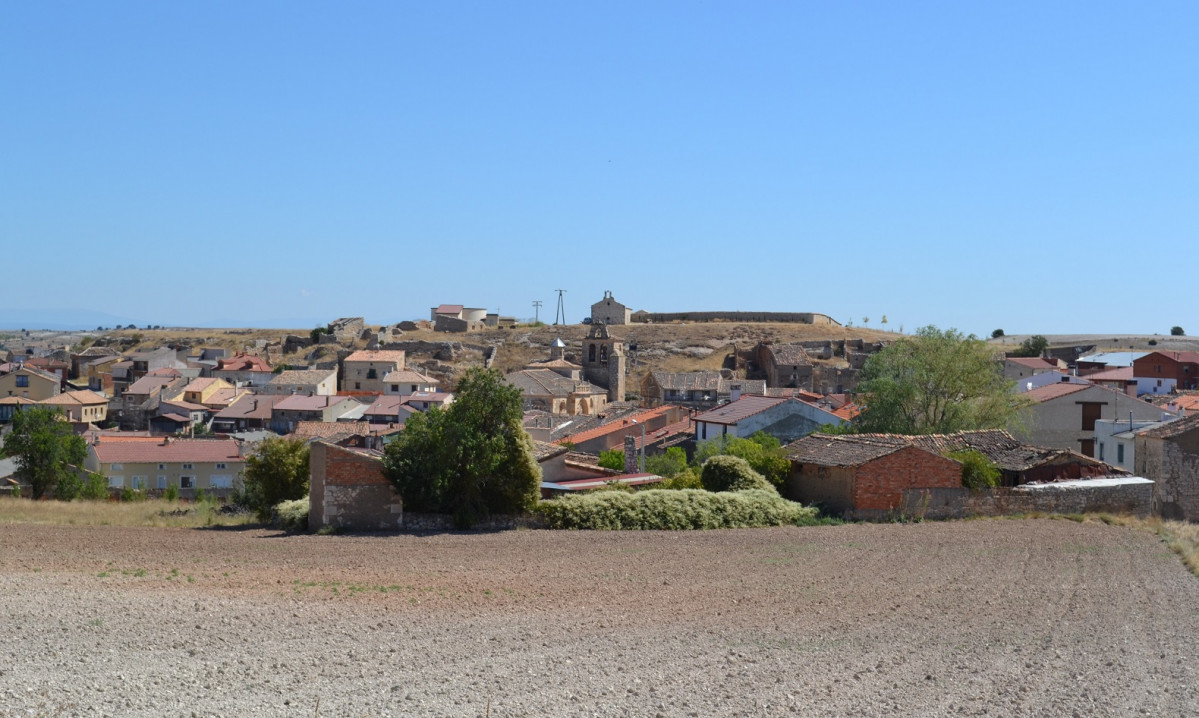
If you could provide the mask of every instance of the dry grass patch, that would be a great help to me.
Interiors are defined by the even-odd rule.
[[[1130,527],[1151,532],[1158,536],[1173,551],[1178,554],[1186,567],[1199,578],[1199,524],[1162,519],[1157,517],[1141,517],[1103,513],[1099,514],[1076,514],[1026,515],[1021,518],[1033,518],[1037,517],[1067,520],[1078,522],[1098,521],[1109,525]]]
[[[204,502],[198,503],[171,502],[153,499],[141,502],[85,501],[36,501],[19,498],[0,499],[0,525],[25,524],[139,527],[195,528],[210,526],[244,526],[258,523],[251,514],[227,514],[220,511],[219,505]]]

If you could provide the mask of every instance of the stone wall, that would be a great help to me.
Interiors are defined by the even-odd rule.
[[[636,312],[631,317],[631,321],[635,323],[700,322],[722,321],[739,322],[775,322],[842,326],[827,315],[815,313],[716,311],[700,312],[655,313],[647,312]]]
[[[860,510],[848,512],[846,517],[861,520],[888,520],[898,516],[933,519],[957,519],[981,516],[1001,516],[1028,513],[1070,514],[1087,513],[1111,513],[1144,516],[1153,513],[1153,481],[1136,478],[1116,479],[1097,479],[977,491],[961,488],[914,489],[905,491],[902,503],[894,510]]]
[[[1199,521],[1199,431],[1192,430],[1167,439],[1139,435],[1135,440],[1135,469],[1137,474],[1155,480],[1154,495],[1155,512],[1167,519]]]

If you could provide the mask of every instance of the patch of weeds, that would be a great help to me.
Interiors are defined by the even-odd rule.
[[[103,619],[99,618],[88,620],[87,625],[91,627],[102,627],[103,623]]]
[[[108,571],[104,571],[97,574],[97,577],[101,578],[105,578],[109,576],[110,575]]]

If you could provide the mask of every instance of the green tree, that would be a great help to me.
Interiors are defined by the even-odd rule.
[[[522,396],[520,390],[508,384],[497,370],[476,368],[467,371],[457,388],[454,401],[445,409],[434,408],[410,418],[399,438],[386,447],[384,461],[385,474],[397,488],[408,510],[452,513],[458,526],[470,526],[492,513],[522,513],[532,508],[538,499],[541,471],[534,457],[532,442],[523,426]]]
[[[83,438],[73,433],[72,427],[59,412],[51,408],[31,406],[15,413],[12,422],[12,430],[4,442],[4,453],[16,459],[18,473],[30,483],[33,499],[41,499],[47,490],[63,480],[76,480],[75,473],[87,457],[87,445]]]
[[[709,441],[700,443],[695,452],[695,463],[702,465],[711,457],[719,455],[735,456],[744,459],[753,470],[767,478],[774,486],[781,486],[790,471],[790,464],[778,439],[760,430],[747,438],[734,437],[730,438],[724,437],[719,441]]]
[[[1178,325],[1172,327],[1170,332],[1172,336],[1185,336],[1185,330],[1180,326],[1176,326]]]
[[[1048,341],[1044,336],[1038,335],[1033,335],[1022,342],[1017,350],[1011,354],[1018,357],[1040,357],[1048,346]]]
[[[999,468],[982,453],[971,449],[945,453],[947,457],[957,461],[962,464],[962,483],[964,487],[976,491],[986,488],[993,488],[999,486],[1002,473]]]
[[[623,449],[602,450],[599,455],[598,463],[600,467],[623,472],[625,467],[625,458]]]
[[[245,503],[262,518],[269,517],[275,505],[283,501],[307,497],[309,488],[309,444],[300,438],[269,437],[258,444],[246,458],[243,476],[245,488]]]
[[[953,329],[942,331],[932,325],[919,329],[915,335],[899,340],[869,358],[863,368],[858,389],[863,411],[854,422],[858,431],[909,434],[945,433],[971,429],[1004,428],[1016,421],[1025,403],[1012,390],[1014,384],[1004,378],[1000,364],[995,361],[991,348],[973,335],[965,336]]]
[[[702,487],[706,490],[716,492],[760,489],[776,493],[774,487],[764,476],[753,470],[747,461],[737,456],[717,455],[704,462],[701,474]]]
[[[667,478],[672,478],[687,470],[688,466],[686,452],[680,447],[669,447],[663,454],[650,455],[646,457],[646,472]]]
[[[1004,330],[1000,328],[994,330],[991,334],[991,338],[995,339],[1004,337],[1005,335]]]

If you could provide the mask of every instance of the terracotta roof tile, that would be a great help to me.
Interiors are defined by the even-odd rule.
[[[344,361],[349,362],[392,362],[397,363],[402,366],[405,360],[405,352],[402,350],[358,350],[346,357]]]
[[[236,441],[207,439],[203,440],[172,439],[168,441],[158,439],[126,441],[113,441],[106,437],[102,437],[99,443],[90,445],[90,449],[102,463],[158,463],[181,462],[195,463],[204,462],[242,462]]]

